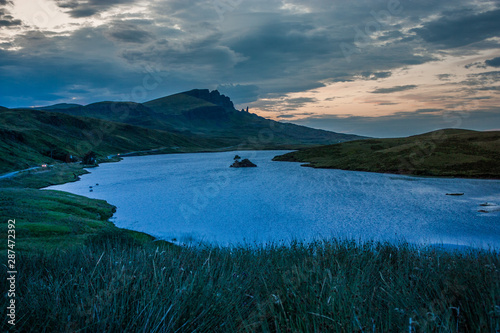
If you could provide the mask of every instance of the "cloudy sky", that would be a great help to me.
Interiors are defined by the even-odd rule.
[[[249,106],[252,112],[278,120],[341,132],[383,137],[410,135],[441,128],[457,127],[481,130],[500,129],[500,1],[460,0],[175,0],[0,0],[0,105],[8,107],[35,106],[63,103],[87,104],[105,100],[128,100],[140,102],[195,88],[217,89],[231,97],[239,108]]]

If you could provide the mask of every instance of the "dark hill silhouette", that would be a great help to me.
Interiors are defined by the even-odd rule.
[[[96,103],[85,106],[73,106],[64,108],[59,105],[50,107],[52,111],[130,124],[136,126],[162,130],[213,139],[219,140],[223,145],[230,146],[244,144],[250,148],[291,148],[336,143],[364,138],[359,136],[325,131],[287,123],[281,123],[255,115],[250,112],[236,110],[230,98],[220,93],[216,90],[212,91],[205,89],[195,89],[188,91],[168,96],[143,103],[123,102],[104,102]]]

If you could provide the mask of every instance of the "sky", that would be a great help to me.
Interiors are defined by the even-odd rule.
[[[238,108],[249,107],[251,112],[273,119],[339,132],[378,137],[408,136],[442,128],[463,128],[479,130],[500,130],[500,1],[460,0],[309,0],[13,0],[0,0],[0,105],[7,107],[29,107],[65,103],[87,104],[108,100],[142,102],[196,88],[216,89],[230,97]]]

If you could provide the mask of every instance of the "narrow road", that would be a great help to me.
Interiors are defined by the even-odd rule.
[[[8,173],[1,175],[0,174],[0,179],[3,179],[12,177],[16,175],[21,172],[32,170],[43,168],[40,166],[36,166],[38,167],[33,167],[21,170]]]

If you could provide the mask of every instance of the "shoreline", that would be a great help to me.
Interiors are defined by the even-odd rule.
[[[276,162],[293,163],[304,163],[299,166],[306,168],[318,169],[333,170],[339,170],[353,172],[358,172],[371,173],[391,175],[400,176],[405,176],[417,178],[433,178],[452,179],[489,180],[500,180],[500,176],[491,178],[491,177],[476,176],[454,175],[442,175],[420,174],[416,174],[400,172],[392,171],[379,171],[361,170],[342,168],[322,166],[315,166],[315,165],[305,161],[291,160],[281,160],[277,159]],[[279,155],[275,157],[280,157],[284,155]]]
[[[441,175],[419,174],[420,175],[414,174],[401,172],[389,171],[371,171],[365,170],[345,169],[330,167],[318,167],[311,164],[301,164],[301,167],[304,167],[316,169],[322,169],[339,170],[357,172],[362,172],[382,174],[392,175],[396,175],[412,177],[419,178],[432,178],[455,179],[469,179],[474,180],[472,179],[485,180],[500,180],[500,176],[495,178],[479,176],[472,177],[474,176],[456,175]],[[286,162],[305,163],[300,161],[286,161],[276,161],[279,162]]]
[[[388,242],[395,245],[402,242],[421,249],[426,248],[434,248],[446,251],[456,251],[461,252],[474,250],[485,251],[498,252],[500,247],[497,247],[485,245],[465,245],[457,243],[435,242],[431,243],[427,242],[421,242],[401,240],[379,240],[367,239],[362,241],[351,238],[360,244],[367,243],[381,243]],[[143,231],[137,231],[133,229],[127,229],[132,231],[145,233],[154,238],[155,240],[162,241],[177,245],[187,245],[196,247],[201,246],[233,247],[247,246],[247,244],[239,242],[235,244],[224,244],[222,245],[215,242],[205,241],[195,241],[191,242],[187,241],[179,241],[171,239],[167,237],[158,236],[154,234],[149,234]],[[266,247],[269,245],[288,245],[294,242],[311,242],[313,241],[298,240],[290,240],[273,243],[271,240],[270,244],[263,243],[262,246]],[[338,238],[330,237],[326,237],[318,240],[320,241],[327,242]],[[445,177],[421,177],[424,178],[441,178],[446,179]],[[214,153],[212,152],[198,152],[201,153]],[[409,175],[410,179],[416,176]],[[116,218],[114,214],[110,219]],[[124,157],[135,157],[133,156],[121,156]],[[149,154],[144,156],[154,156]],[[114,224],[115,222],[110,220],[110,222]],[[84,194],[78,194],[80,195],[87,196]],[[94,201],[98,199],[90,199]],[[417,175],[416,178],[420,178]]]
[[[390,171],[372,171],[364,170],[346,169],[331,167],[319,167],[309,163],[310,164],[302,164],[299,166],[306,168],[318,169],[331,170],[339,170],[353,172],[370,173],[390,175],[399,176],[404,176],[416,178],[421,178],[425,179],[427,178],[434,179],[438,178],[445,179],[458,179],[481,180],[485,180],[500,181],[500,177],[496,178],[464,176],[457,175],[453,176],[439,175],[431,175],[421,174],[419,175],[415,174],[398,172]],[[307,163],[303,161],[286,160],[275,160],[276,162],[293,163]],[[277,156],[282,156],[281,154]]]

